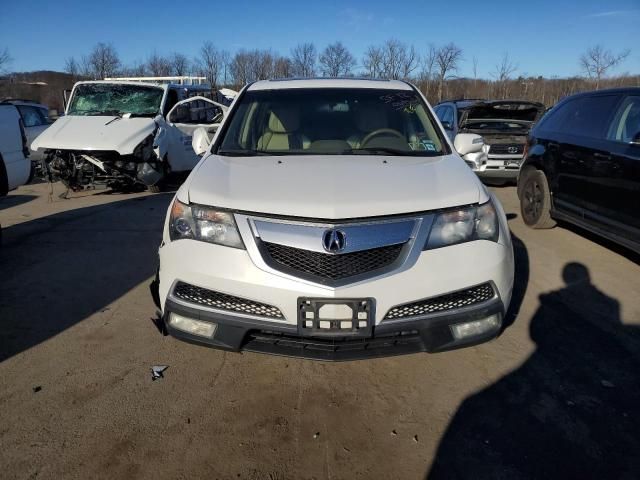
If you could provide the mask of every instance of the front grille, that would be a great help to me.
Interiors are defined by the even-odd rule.
[[[523,154],[524,150],[524,144],[490,144],[489,154],[510,154],[514,155],[519,154]]]
[[[178,282],[173,291],[173,295],[179,299],[192,303],[217,309],[232,312],[268,318],[284,319],[283,315],[280,310],[276,307],[261,303],[191,285],[183,282]]]
[[[333,281],[347,278],[379,270],[391,265],[398,259],[404,244],[390,245],[382,247],[343,254],[333,255],[320,252],[305,250],[278,244],[263,242],[264,249],[265,261],[275,268],[298,276],[311,277]]]
[[[473,305],[487,301],[493,298],[495,294],[492,284],[487,283],[467,289],[433,298],[392,307],[383,319],[388,320],[407,319],[424,315],[457,309]]]

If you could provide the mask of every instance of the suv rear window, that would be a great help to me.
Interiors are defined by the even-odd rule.
[[[411,90],[325,88],[321,89],[295,89],[246,91],[233,112],[217,153],[224,155],[261,155],[340,154],[344,155],[369,154],[427,156],[442,155],[446,150],[445,144],[426,106],[417,93]]]

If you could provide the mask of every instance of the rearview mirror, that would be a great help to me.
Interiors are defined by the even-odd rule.
[[[452,130],[452,126],[450,122],[446,121],[441,121],[441,123],[444,129],[447,130]]]
[[[465,133],[461,133],[455,136],[454,142],[454,146],[459,155],[463,156],[472,153],[481,152],[483,148],[484,144],[484,140],[482,136],[475,134]]]
[[[192,147],[197,156],[202,156],[207,151],[210,145],[209,135],[205,127],[199,127],[194,131],[192,139]]]

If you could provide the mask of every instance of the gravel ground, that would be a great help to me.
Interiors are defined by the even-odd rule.
[[[0,201],[3,240],[0,261],[0,477],[8,479],[167,478],[271,479],[572,478],[639,478],[640,469],[640,259],[630,253],[575,229],[529,230],[521,221],[514,187],[494,189],[508,211],[517,249],[517,285],[511,324],[497,340],[476,347],[434,355],[422,354],[347,363],[325,363],[252,354],[232,354],[191,345],[160,335],[152,321],[155,311],[148,289],[155,270],[163,218],[172,195],[85,193],[61,200],[62,185],[39,184],[22,187]],[[151,381],[150,366],[169,365],[162,379]]]

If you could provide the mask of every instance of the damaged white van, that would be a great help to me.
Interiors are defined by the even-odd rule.
[[[241,91],[210,147],[206,131],[194,133],[194,149],[208,152],[178,191],[166,216],[158,277],[152,288],[168,333],[183,340],[234,351],[253,351],[326,360],[341,360],[426,351],[435,352],[476,344],[498,336],[511,299],[514,277],[514,259],[510,233],[502,206],[463,162],[421,93],[406,82],[356,79],[313,79],[303,80],[259,81]],[[478,134],[461,134],[455,143],[467,151],[483,149]]]
[[[212,137],[221,121],[228,107],[197,94],[201,91],[210,93],[210,89],[201,85],[174,85],[110,80],[78,82],[72,90],[64,117],[59,119],[33,142],[31,150],[44,151],[46,170],[52,180],[60,180],[72,190],[80,190],[100,183],[115,189],[125,190],[139,186],[146,186],[153,191],[160,191],[169,176],[190,171],[200,159],[191,146],[194,129],[203,128]]]

